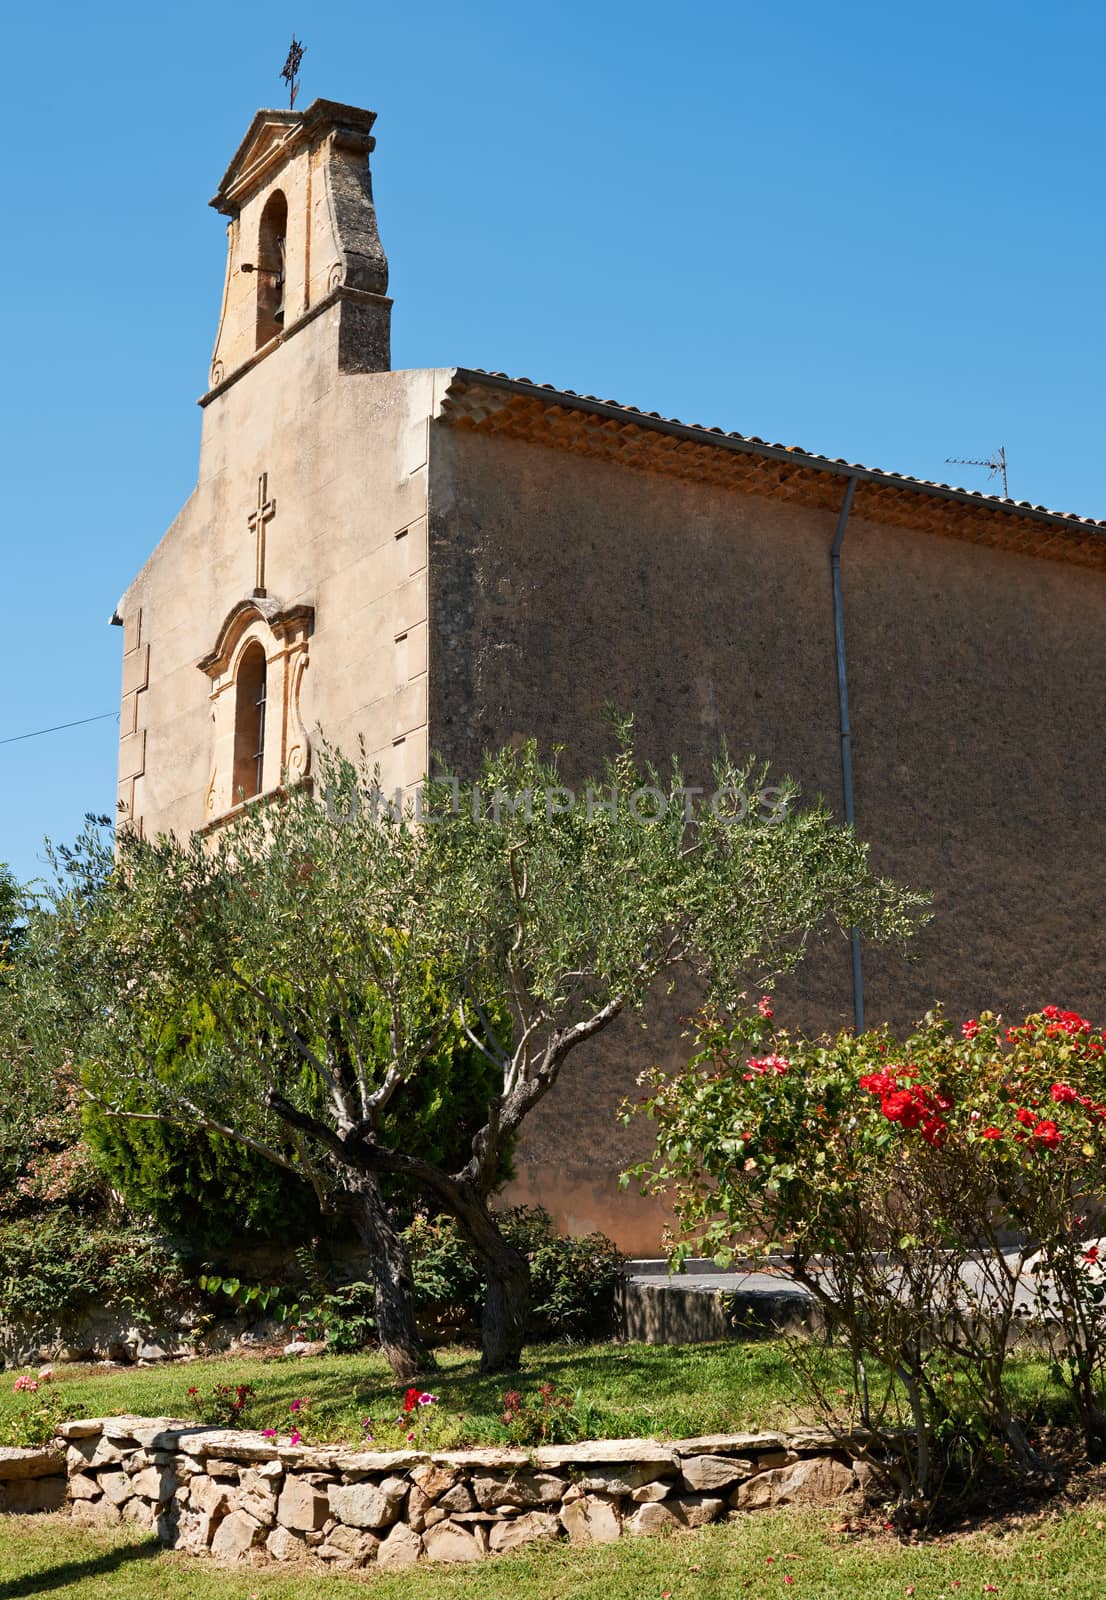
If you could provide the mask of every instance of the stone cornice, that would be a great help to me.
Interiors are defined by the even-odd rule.
[[[441,404],[441,421],[459,430],[522,440],[584,456],[838,513],[848,478],[856,479],[853,517],[947,536],[1043,558],[1106,570],[1106,523],[881,471],[740,435],[683,423],[591,397],[577,395],[494,374],[458,368]]]

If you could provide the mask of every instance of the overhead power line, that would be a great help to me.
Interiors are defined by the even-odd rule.
[[[117,718],[118,712],[110,712],[95,716],[49,727],[18,735],[10,736],[0,739],[0,746],[42,736],[46,734],[73,728],[104,720],[110,717]]]

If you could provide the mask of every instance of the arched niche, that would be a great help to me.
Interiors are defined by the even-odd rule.
[[[214,647],[197,665],[210,681],[211,725],[211,767],[205,798],[205,826],[214,825],[242,806],[310,775],[310,745],[300,712],[301,683],[308,664],[314,609],[306,605],[284,608],[276,598],[250,597],[237,602],[222,623]]]

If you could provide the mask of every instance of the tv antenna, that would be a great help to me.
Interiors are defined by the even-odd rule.
[[[293,35],[286,60],[280,74],[281,78],[288,84],[289,92],[289,108],[293,110],[299,86],[299,80],[298,75],[305,49],[301,42]]]
[[[987,469],[991,478],[1000,475],[1002,480],[1003,498],[1008,498],[1007,465],[1005,446],[1000,446],[997,451],[988,459],[982,460],[959,458],[946,458],[946,464],[958,464]]]

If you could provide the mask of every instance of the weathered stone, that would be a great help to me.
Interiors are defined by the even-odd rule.
[[[636,1504],[656,1503],[665,1499],[674,1486],[670,1481],[661,1480],[645,1484],[636,1488],[631,1491],[630,1498]]]
[[[792,1463],[802,1458],[795,1452],[781,1449],[757,1453],[755,1471],[769,1470],[792,1464]]]
[[[487,1548],[485,1530],[479,1525],[464,1527],[449,1519],[430,1527],[422,1537],[427,1558],[435,1562],[467,1562],[481,1559]]]
[[[667,1465],[674,1471],[677,1463],[673,1447],[650,1439],[587,1441],[565,1446],[542,1446],[532,1453],[532,1460],[541,1466],[569,1468],[627,1463],[633,1466],[646,1464]]]
[[[790,1466],[763,1472],[739,1485],[729,1498],[730,1505],[740,1510],[764,1509],[796,1504],[815,1505],[828,1505],[856,1486],[852,1470],[830,1456],[819,1456],[798,1461]]]
[[[304,1560],[307,1554],[307,1549],[304,1541],[282,1525],[277,1524],[269,1534],[265,1542],[265,1547],[272,1559],[283,1562]]]
[[[101,1490],[113,1504],[121,1506],[133,1497],[133,1491],[130,1480],[122,1471],[107,1471],[99,1475],[98,1482]]]
[[[98,1438],[85,1438],[73,1441],[68,1444],[66,1451],[66,1463],[70,1470],[79,1470],[90,1463],[98,1442]]]
[[[238,1507],[270,1528],[275,1518],[279,1483],[270,1478],[264,1477],[254,1469],[244,1468],[241,1475],[238,1496]]]
[[[125,1451],[112,1441],[105,1437],[101,1437],[96,1443],[93,1453],[89,1458],[89,1465],[95,1467],[121,1464],[124,1458]]]
[[[448,1513],[466,1512],[475,1509],[477,1503],[472,1490],[467,1484],[460,1482],[440,1496],[437,1501],[438,1507]]]
[[[75,1472],[68,1479],[70,1497],[74,1500],[90,1500],[99,1499],[101,1492],[100,1487],[96,1479],[80,1472]]]
[[[425,1513],[424,1522],[427,1529],[447,1519],[448,1514],[435,1506]]]
[[[193,1553],[203,1552],[209,1547],[220,1518],[194,1509],[182,1510],[178,1520],[177,1545]]]
[[[664,1481],[673,1482],[673,1464],[668,1461],[636,1464],[630,1463],[588,1466],[585,1474],[574,1481],[586,1492],[596,1492],[614,1495],[628,1495],[636,1488],[652,1483]]]
[[[222,1520],[215,1532],[211,1545],[212,1554],[224,1560],[237,1560],[245,1556],[259,1540],[264,1531],[260,1523],[254,1518],[241,1511],[233,1511]]]
[[[10,1514],[24,1514],[57,1511],[65,1505],[67,1486],[65,1476],[60,1475],[49,1477],[31,1477],[0,1482],[0,1512]]]
[[[287,1528],[307,1532],[321,1529],[329,1516],[330,1506],[325,1493],[291,1475],[286,1479],[277,1504],[276,1515],[279,1522]]]
[[[416,1466],[409,1472],[413,1482],[428,1499],[433,1500],[450,1489],[457,1482],[459,1474],[455,1468],[446,1468],[430,1461]]]
[[[119,1508],[103,1497],[94,1501],[83,1499],[72,1502],[70,1516],[73,1522],[83,1525],[98,1526],[116,1524],[122,1519]]]
[[[242,1464],[237,1461],[224,1459],[216,1457],[207,1457],[205,1461],[205,1469],[208,1475],[214,1478],[224,1478],[234,1482],[238,1481]]]
[[[415,1532],[420,1533],[425,1525],[426,1514],[433,1508],[433,1500],[416,1483],[412,1483],[408,1492],[406,1511],[406,1520]]]
[[[678,1508],[672,1501],[640,1505],[625,1521],[624,1526],[626,1533],[633,1535],[647,1535],[659,1533],[667,1529],[676,1529],[686,1527],[686,1523]]]
[[[328,1534],[324,1542],[318,1547],[317,1554],[319,1558],[342,1568],[354,1568],[363,1566],[375,1558],[380,1541],[371,1533],[337,1524]]]
[[[329,1506],[338,1520],[350,1526],[372,1529],[386,1527],[398,1519],[407,1487],[401,1479],[389,1478],[379,1485],[368,1481],[347,1485],[332,1485],[329,1490]]]
[[[557,1517],[549,1512],[531,1511],[509,1521],[497,1522],[491,1526],[489,1537],[489,1549],[496,1553],[505,1553],[539,1539],[559,1536],[560,1529]]]
[[[382,1568],[403,1568],[412,1566],[417,1562],[423,1551],[423,1542],[418,1531],[406,1522],[397,1522],[392,1526],[384,1540],[380,1543],[377,1555],[378,1565]]]
[[[148,1466],[132,1478],[132,1489],[135,1494],[160,1505],[168,1503],[175,1492],[178,1485],[177,1475],[171,1469]]]
[[[137,1497],[132,1497],[122,1506],[122,1513],[125,1520],[145,1531],[154,1532],[157,1519],[155,1508],[151,1503]]]
[[[757,1471],[757,1464],[750,1458],[737,1456],[703,1455],[681,1459],[681,1477],[684,1487],[692,1492],[729,1488],[738,1481],[749,1477]]]
[[[234,1491],[231,1485],[225,1482],[220,1482],[205,1475],[194,1477],[190,1482],[190,1504],[193,1509],[214,1518],[222,1517],[231,1509]]]
[[[667,1503],[683,1518],[687,1526],[693,1528],[701,1527],[717,1521],[727,1511],[727,1502],[724,1498],[702,1494],[679,1495]]]
[[[68,1441],[76,1441],[81,1439],[98,1438],[102,1432],[103,1424],[102,1419],[73,1419],[59,1423],[58,1432],[61,1437]]]
[[[500,1504],[510,1504],[525,1509],[560,1504],[568,1486],[567,1479],[546,1473],[520,1472],[509,1476],[497,1475],[493,1477],[477,1476],[471,1481],[477,1504],[481,1509],[491,1510]],[[439,1499],[439,1505],[445,1505],[444,1499]]]
[[[582,1497],[563,1506],[560,1512],[560,1520],[572,1544],[603,1544],[616,1541],[620,1535],[622,1523],[617,1503],[597,1495],[587,1494]]]
[[[270,1461],[261,1463],[253,1469],[257,1478],[268,1481],[274,1481],[280,1479],[284,1474],[284,1466],[278,1458]]]
[[[67,1451],[61,1447],[50,1446],[30,1448],[0,1447],[0,1481],[10,1481],[64,1475],[66,1469]]]

